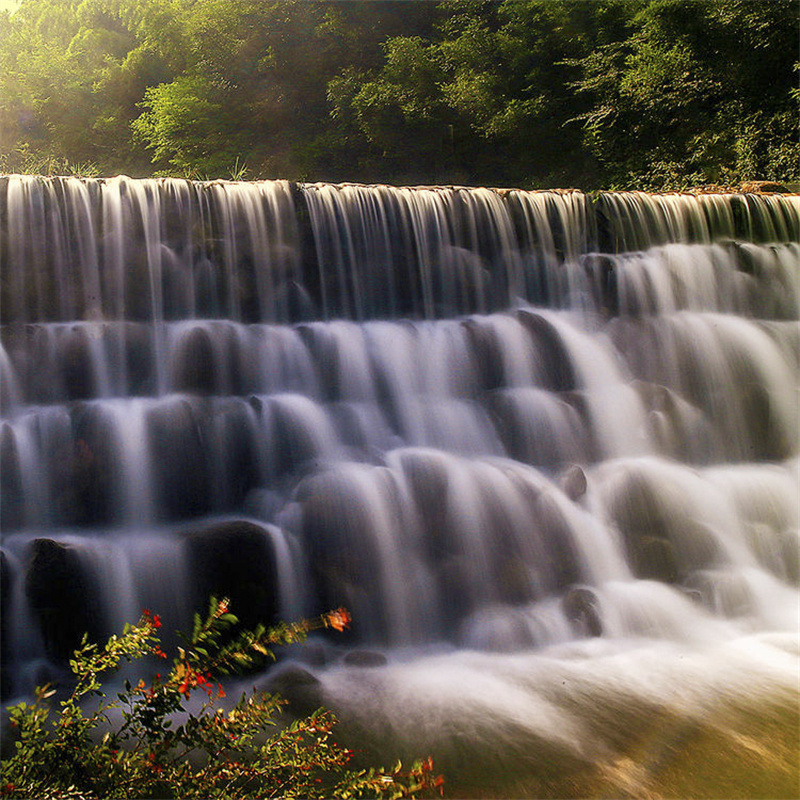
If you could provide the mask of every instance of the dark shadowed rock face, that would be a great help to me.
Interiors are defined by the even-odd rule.
[[[4,665],[9,663],[11,655],[9,651],[9,631],[8,627],[11,617],[11,601],[13,589],[13,581],[14,577],[6,553],[0,550],[0,694],[4,699],[8,694],[7,690],[8,676],[3,668]]]
[[[28,601],[39,624],[48,656],[57,661],[65,661],[78,646],[84,633],[88,633],[90,640],[99,641],[104,634],[100,621],[98,594],[90,576],[82,564],[76,551],[67,545],[45,538],[34,540],[25,578],[25,590]]]
[[[278,611],[278,580],[274,549],[267,530],[261,526],[245,520],[233,520],[213,524],[191,531],[186,538],[185,545],[195,583],[195,606],[204,609],[210,596],[229,598],[234,612],[246,628],[261,623],[269,624],[275,621]]]
[[[212,499],[210,468],[205,443],[210,440],[210,412],[206,403],[194,398],[161,404],[150,413],[148,423],[148,441],[154,469],[154,483],[158,487],[157,502],[165,517],[175,519],[200,515],[211,511]]]

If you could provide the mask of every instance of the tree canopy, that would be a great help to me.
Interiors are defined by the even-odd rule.
[[[800,29],[797,0],[446,0],[439,2],[300,0],[22,0],[16,12],[0,12],[0,169],[92,169],[105,174],[276,177],[303,179],[597,188],[671,188],[710,183],[729,184],[758,179],[795,182],[799,179],[797,45]]]

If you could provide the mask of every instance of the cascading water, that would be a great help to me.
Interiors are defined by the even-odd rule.
[[[366,747],[404,754],[430,751],[472,791],[569,793],[571,784],[552,775],[599,769],[617,791],[638,794],[659,771],[681,725],[700,726],[752,701],[798,711],[798,365],[800,355],[800,198],[793,196],[600,194],[344,185],[0,176],[2,635],[3,697],[29,692],[35,682],[56,676],[83,631],[102,638],[149,605],[180,630],[211,593],[228,595],[244,621],[312,614],[344,604],[356,619],[346,650],[369,647],[388,656],[382,669],[347,666],[333,643],[322,648],[327,666],[308,667],[302,686],[338,712]],[[665,736],[632,772],[625,770],[651,723]]]

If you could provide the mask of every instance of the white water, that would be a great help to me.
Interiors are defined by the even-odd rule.
[[[509,794],[533,791],[551,756],[567,769],[617,765],[656,709],[693,724],[761,699],[796,705],[798,669],[798,361],[800,357],[800,202],[794,197],[600,195],[459,189],[168,181],[46,179],[12,176],[0,179],[0,255],[3,259],[0,459],[4,564],[3,689],[6,696],[30,691],[33,682],[58,670],[70,640],[58,615],[61,604],[96,636],[108,635],[147,606],[184,629],[201,594],[220,591],[264,619],[347,606],[356,620],[346,648],[326,641],[319,696],[341,714],[351,735],[387,753],[431,752],[470,786]],[[390,662],[382,669],[343,667],[338,657],[349,648],[380,649]],[[650,778],[626,774],[616,784],[637,796]]]

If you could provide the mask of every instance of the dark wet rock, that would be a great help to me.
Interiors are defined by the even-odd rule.
[[[616,316],[619,312],[618,282],[617,261],[613,256],[601,253],[591,253],[582,257],[581,261],[584,268],[592,279],[592,287],[596,305],[606,316]]]
[[[574,390],[576,384],[574,372],[568,351],[562,341],[556,328],[542,316],[528,311],[521,311],[518,315],[519,320],[528,330],[531,334],[542,366],[548,378],[549,384],[548,388],[554,391],[567,391]]]
[[[343,636],[337,633],[337,639],[347,640],[361,634],[365,628],[372,626],[371,632],[378,636],[385,631],[385,610],[382,598],[382,570],[374,528],[375,522],[369,504],[365,502],[357,484],[333,473],[311,477],[301,488],[302,504],[302,526],[316,598],[317,608],[321,611],[344,606],[354,614],[354,629]]]
[[[558,484],[562,490],[571,500],[576,501],[585,495],[588,487],[586,475],[582,467],[576,465],[572,465],[559,476]]]
[[[206,258],[197,261],[194,267],[194,278],[197,313],[199,317],[212,319],[220,317],[220,304],[217,283],[218,267]]]
[[[643,579],[650,579],[672,584],[677,582],[680,576],[674,546],[670,541],[657,537],[642,536],[635,543],[632,554],[634,571],[637,576]]]
[[[0,427],[0,527],[6,532],[20,528],[24,523],[24,495],[19,464],[19,456],[17,444],[13,430],[8,423],[3,423]]]
[[[751,615],[756,604],[752,588],[745,575],[738,572],[729,572],[711,569],[698,571],[690,576],[686,581],[685,585],[688,590],[698,592],[702,600],[703,604],[714,612],[732,618]]]
[[[73,438],[67,464],[56,464],[57,482],[57,501],[61,514],[67,520],[78,525],[94,525],[109,522],[114,514],[114,480],[118,466],[118,454],[115,448],[116,439],[111,419],[105,414],[101,404],[83,403],[74,407],[72,415],[73,429]]]
[[[219,398],[214,405],[214,427],[217,444],[212,462],[217,493],[215,500],[219,508],[223,510],[243,508],[251,490],[261,483],[261,466],[259,462],[258,439],[255,429],[255,422],[251,407],[245,400],[237,397]],[[255,517],[262,518],[261,513],[255,513]]]
[[[323,688],[321,682],[310,672],[302,666],[295,664],[287,664],[276,669],[261,688],[268,692],[279,696],[288,702],[288,711],[297,716],[307,716],[323,706]]]
[[[431,560],[437,560],[444,555],[454,552],[455,544],[447,534],[446,515],[450,479],[446,465],[441,459],[418,453],[407,452],[402,455],[402,469],[409,482],[416,506],[421,516],[426,535],[422,541]]]
[[[204,610],[210,596],[230,598],[231,609],[246,629],[260,623],[269,624],[277,621],[278,605],[278,580],[274,549],[268,531],[263,527],[247,520],[234,520],[214,524],[189,532],[186,537],[185,544],[196,593],[195,606]]]
[[[582,573],[578,552],[568,520],[556,500],[544,492],[537,499],[533,507],[533,511],[548,563],[546,574],[553,583],[547,587],[552,592],[587,579]]]
[[[7,684],[9,679],[4,666],[10,662],[11,654],[9,650],[9,624],[13,610],[11,603],[13,588],[14,576],[5,551],[0,551],[0,697],[4,698],[8,696]]]
[[[81,399],[89,399],[95,396],[96,390],[94,368],[92,362],[88,333],[84,328],[76,326],[69,333],[63,343],[59,355],[65,393],[67,398],[72,400]]]
[[[207,401],[194,399],[169,400],[150,410],[147,420],[148,440],[154,472],[154,485],[157,490],[157,507],[170,519],[195,516],[210,512],[212,504],[210,466],[208,462],[208,442],[213,441],[210,429],[211,416]]]
[[[587,587],[577,586],[569,589],[562,599],[562,606],[565,614],[577,633],[594,637],[601,636],[603,631],[599,603],[596,593]]]
[[[283,283],[277,288],[274,305],[280,317],[294,323],[308,321],[319,318],[319,311],[310,294],[301,284],[294,280],[290,280]]]
[[[51,539],[41,538],[33,541],[25,578],[25,593],[40,627],[48,656],[59,661],[66,660],[79,645],[83,634],[87,632],[91,641],[99,641],[103,636],[98,612],[99,606],[99,596],[91,576],[84,567],[77,552],[74,548]]]
[[[636,576],[673,583],[689,572],[715,565],[722,557],[717,539],[713,531],[698,518],[698,511],[684,495],[680,487],[654,475],[638,470],[629,470],[608,506],[609,510],[623,536],[630,564]]]
[[[780,537],[781,550],[783,558],[783,563],[786,579],[794,585],[800,585],[800,533],[795,530],[783,532]]]
[[[343,663],[349,667],[368,667],[370,668],[384,666],[388,663],[387,657],[382,653],[374,651],[362,650],[355,650],[347,653],[343,659]]]
[[[515,605],[526,603],[534,599],[534,585],[528,570],[520,557],[504,557],[498,559],[497,574],[498,578],[497,583],[499,591],[499,600],[504,603]]]
[[[153,330],[147,326],[140,323],[129,322],[125,324],[123,333],[124,339],[123,347],[125,372],[129,393],[134,396],[145,396],[156,392],[155,344]]]
[[[289,401],[282,400],[270,402],[270,408],[273,422],[271,434],[273,451],[272,455],[277,475],[283,475],[300,471],[320,456],[320,445],[315,431],[307,425],[301,414],[296,412]]]
[[[489,391],[500,388],[504,385],[504,379],[501,354],[497,341],[490,326],[481,324],[478,319],[467,319],[463,324],[468,333],[472,348],[472,352],[477,364],[479,376],[484,390]]]
[[[189,331],[177,345],[173,357],[172,384],[176,391],[210,395],[214,393],[216,388],[216,372],[213,346],[208,332],[199,326]]]
[[[313,360],[320,383],[320,389],[325,400],[334,401],[341,399],[346,393],[341,386],[341,375],[339,355],[338,349],[333,335],[327,326],[300,324],[297,329]]]
[[[5,552],[0,550],[0,613],[4,613],[3,609],[10,601],[13,588],[13,575],[10,564]],[[5,626],[3,626],[3,631],[5,630]]]

